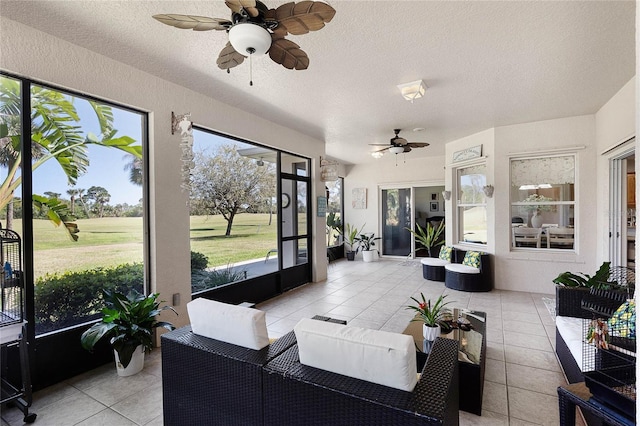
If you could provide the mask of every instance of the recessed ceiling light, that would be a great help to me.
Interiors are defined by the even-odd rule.
[[[425,128],[421,127],[417,127],[413,129],[413,132],[421,132],[426,130]]]

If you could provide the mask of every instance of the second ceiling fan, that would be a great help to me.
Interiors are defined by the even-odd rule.
[[[394,129],[395,136],[391,138],[389,144],[368,144],[374,146],[384,146],[386,147],[376,151],[374,151],[383,153],[388,150],[390,152],[396,154],[410,152],[414,148],[421,148],[429,146],[431,144],[424,142],[409,142],[404,138],[399,136],[401,129]]]

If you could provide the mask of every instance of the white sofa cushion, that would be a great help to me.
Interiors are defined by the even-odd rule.
[[[407,335],[344,325],[302,318],[294,328],[298,345],[300,363],[340,374],[411,392],[417,383],[416,366],[416,352],[413,338]]]
[[[480,273],[480,269],[469,266],[456,263],[452,263],[450,264],[446,264],[444,269],[459,273],[472,274],[478,274]]]
[[[223,303],[202,298],[197,298],[186,305],[193,333],[214,339],[256,350],[266,347],[269,343],[265,317],[265,312],[256,309]]]
[[[431,266],[444,266],[450,264],[450,262],[443,260],[439,258],[424,258],[422,259],[421,260],[421,264]]]

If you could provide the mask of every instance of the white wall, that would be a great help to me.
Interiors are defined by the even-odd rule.
[[[177,326],[189,323],[185,305],[190,300],[189,215],[186,204],[187,195],[180,190],[181,154],[178,135],[171,135],[171,112],[178,114],[190,112],[192,121],[207,128],[312,158],[312,175],[318,177],[319,156],[324,154],[324,143],[224,104],[106,57],[5,18],[0,18],[0,43],[2,50],[0,57],[0,68],[6,71],[77,91],[149,112],[150,207],[151,247],[151,287],[154,292],[160,292],[163,300],[171,300],[172,293],[181,293],[182,304],[176,307],[180,315],[170,320]],[[325,221],[314,216],[314,238],[313,279],[320,280],[326,278],[326,263],[324,233]],[[324,195],[324,184],[316,178],[312,197],[315,210],[317,195]]]
[[[365,225],[364,232],[374,232],[380,237],[381,225],[379,221],[379,187],[387,185],[392,185],[396,187],[425,186],[441,186],[444,181],[443,157],[413,157],[409,154],[398,154],[396,166],[394,155],[389,154],[371,163],[363,165],[347,166],[345,170],[344,181],[345,219],[344,223],[349,223],[358,227]],[[353,188],[367,188],[367,209],[352,209],[352,192]]]
[[[596,235],[596,193],[593,189],[596,185],[595,115],[587,115],[509,126],[499,127],[495,129],[495,230],[495,284],[496,288],[530,292],[555,293],[553,280],[562,271],[584,272],[592,274],[597,270],[595,249]],[[578,205],[576,212],[575,226],[577,230],[576,245],[576,252],[512,252],[510,239],[511,211],[509,203],[510,181],[510,157],[525,154],[537,155],[560,150],[565,148],[577,152],[576,176],[576,198]]]

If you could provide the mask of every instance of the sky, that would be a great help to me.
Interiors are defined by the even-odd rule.
[[[114,205],[125,203],[132,205],[138,204],[143,194],[142,187],[134,185],[129,181],[129,172],[124,170],[124,166],[129,160],[129,155],[120,150],[89,145],[89,152],[90,165],[86,174],[79,177],[75,187],[86,189],[92,186],[101,186],[107,189],[111,196],[109,204]],[[52,159],[47,161],[33,172],[33,193],[41,195],[48,191],[62,194],[62,198],[68,199],[67,190],[72,188],[68,183],[66,176],[57,162]],[[142,140],[142,133],[143,119],[142,115],[113,107],[114,121],[114,128],[118,130],[116,136],[129,136],[136,140],[138,145]],[[90,132],[98,135],[100,132],[97,118],[86,100],[76,98],[74,103],[81,119],[80,124],[85,135]]]

